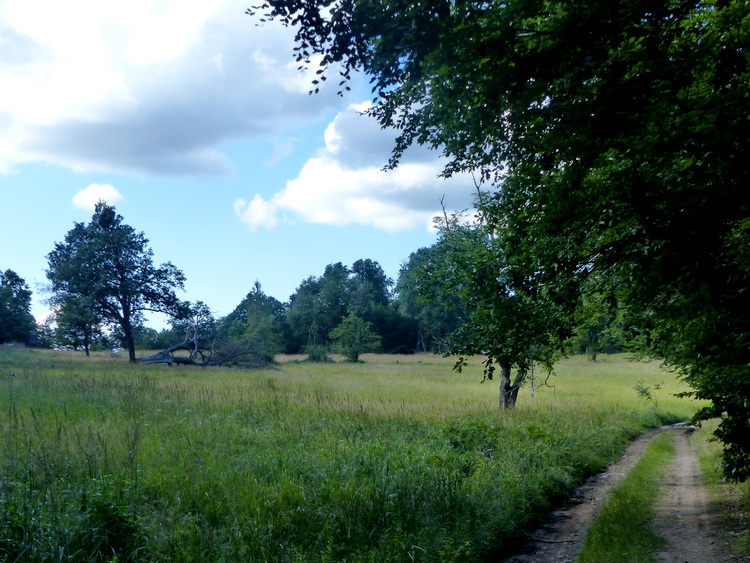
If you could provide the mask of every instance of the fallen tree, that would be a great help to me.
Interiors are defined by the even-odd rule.
[[[167,365],[178,364],[202,366],[215,366],[230,365],[246,367],[262,367],[273,363],[273,357],[263,351],[263,345],[256,336],[241,340],[205,340],[188,338],[155,354],[141,359],[140,363],[153,364],[166,363]]]
[[[214,366],[229,365],[245,367],[262,367],[273,363],[273,357],[260,335],[255,334],[232,338],[219,328],[218,324],[207,306],[200,301],[194,304],[186,303],[183,308],[188,312],[184,317],[175,321],[172,326],[183,330],[185,335],[184,340],[157,353],[141,359],[140,363],[153,364],[165,363],[169,365],[180,364],[203,366]]]

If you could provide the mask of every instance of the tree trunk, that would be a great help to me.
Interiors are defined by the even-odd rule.
[[[137,362],[135,350],[135,345],[134,338],[131,326],[127,325],[128,326],[122,325],[123,331],[127,344],[129,360],[130,363],[135,363]]]
[[[511,409],[516,406],[517,397],[521,386],[526,376],[526,372],[519,370],[512,384],[511,383],[511,363],[500,362],[501,371],[500,382],[500,395],[499,404],[501,410]]]
[[[522,384],[526,378],[527,372],[518,369],[516,377],[512,385],[511,390],[510,403],[511,401],[510,408],[515,407],[517,399],[518,394]]]
[[[501,369],[500,384],[500,392],[499,405],[501,410],[505,410],[514,407],[517,394],[517,389],[514,394],[510,381],[510,377],[511,367],[510,363],[501,362],[500,365]]]

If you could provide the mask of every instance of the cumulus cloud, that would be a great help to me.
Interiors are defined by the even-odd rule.
[[[121,10],[114,10],[106,3],[76,0],[62,4],[53,0],[0,0],[0,171],[10,171],[18,163],[36,161],[54,163],[82,171],[113,171],[144,175],[166,174],[193,177],[231,173],[234,165],[219,149],[225,141],[278,132],[285,124],[317,120],[327,109],[342,107],[333,87],[316,96],[306,96],[312,77],[298,72],[291,53],[292,31],[271,23],[259,28],[251,17],[243,14],[244,8],[231,0],[208,2],[196,0],[134,0]]]
[[[85,210],[94,211],[96,204],[100,201],[104,201],[110,205],[116,206],[125,200],[122,194],[113,186],[109,184],[91,184],[84,189],[75,194],[72,201],[74,206]]]
[[[271,228],[276,226],[279,222],[279,207],[271,203],[265,201],[260,195],[256,195],[250,202],[238,198],[234,203],[234,208],[235,212],[246,225],[253,231],[261,227]]]
[[[235,213],[252,230],[264,227],[274,227],[282,221],[300,220],[304,222],[334,225],[363,224],[390,232],[406,230],[421,225],[430,226],[433,217],[441,211],[441,199],[444,193],[451,209],[462,209],[471,206],[472,186],[470,177],[460,176],[446,180],[437,178],[445,165],[435,152],[419,147],[410,149],[396,170],[383,171],[393,146],[395,135],[393,131],[382,130],[374,119],[361,114],[367,105],[352,105],[346,111],[340,112],[327,128],[325,135],[325,146],[303,166],[297,177],[287,182],[286,187],[266,200],[257,194],[250,202],[242,200],[235,201]]]

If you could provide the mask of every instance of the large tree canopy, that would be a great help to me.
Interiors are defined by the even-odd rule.
[[[78,223],[66,234],[64,242],[55,244],[55,248],[48,256],[47,276],[51,283],[52,302],[63,310],[85,311],[76,317],[83,323],[110,324],[120,327],[128,349],[130,362],[135,362],[134,328],[142,323],[143,313],[149,310],[180,316],[184,308],[176,296],[175,290],[183,287],[184,275],[171,262],[155,267],[152,259],[153,253],[145,236],[123,222],[123,217],[115,212],[115,208],[100,201],[89,224]]]
[[[385,126],[395,126],[400,132],[390,165],[396,165],[404,149],[414,142],[436,147],[449,159],[445,174],[471,170],[494,194],[484,204],[485,217],[503,240],[508,263],[534,273],[548,296],[573,314],[584,293],[604,296],[642,330],[644,351],[661,356],[691,384],[694,395],[713,404],[700,415],[723,417],[717,434],[725,443],[726,473],[740,480],[750,476],[750,298],[747,288],[750,271],[750,144],[746,143],[750,112],[749,38],[750,6],[739,0],[635,0],[482,2],[463,0],[270,0],[254,10],[297,27],[297,59],[305,64],[322,55],[319,80],[339,71],[343,90],[353,69],[362,69],[372,78],[374,103],[370,113]]]

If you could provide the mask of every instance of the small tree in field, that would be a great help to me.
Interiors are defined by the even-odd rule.
[[[468,356],[484,356],[484,376],[491,381],[498,376],[500,383],[499,408],[506,409],[515,407],[519,391],[536,364],[550,372],[569,334],[568,321],[546,296],[544,286],[540,283],[538,273],[525,271],[510,259],[509,241],[501,230],[487,224],[482,213],[482,202],[480,193],[477,200],[478,213],[473,220],[468,220],[462,212],[436,219],[440,237],[428,258],[420,263],[414,273],[417,291],[425,300],[451,305],[455,302],[459,310],[459,325],[453,332],[448,343],[448,354],[459,356],[454,369],[460,373]]]
[[[354,315],[349,315],[335,328],[330,332],[329,336],[335,343],[335,349],[353,362],[358,362],[361,354],[369,352],[377,352],[380,348],[380,336],[373,331],[371,324]]]

